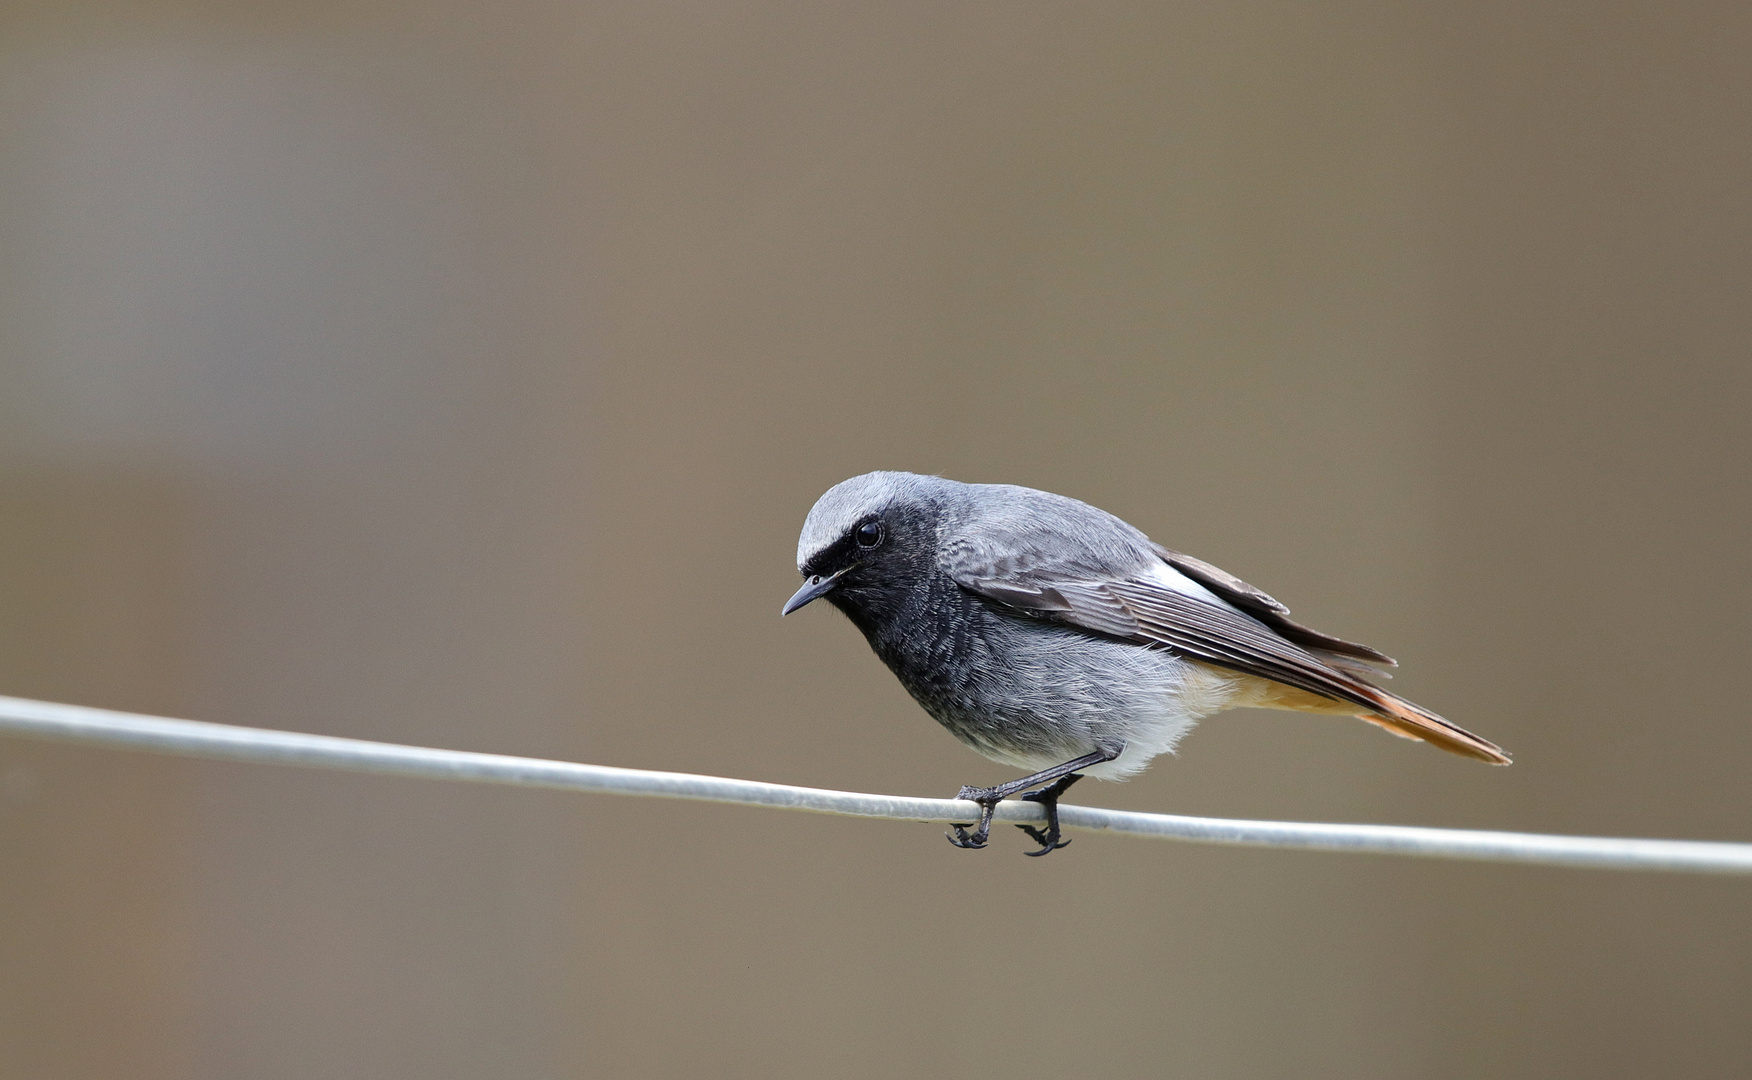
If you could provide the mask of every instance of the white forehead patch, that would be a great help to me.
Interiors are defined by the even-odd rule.
[[[800,571],[812,559],[841,538],[864,517],[882,511],[898,502],[910,501],[918,497],[933,478],[902,472],[872,472],[840,482],[823,494],[807,515],[798,543],[798,566]]]

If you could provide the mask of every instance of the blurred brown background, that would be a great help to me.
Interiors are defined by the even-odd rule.
[[[1314,625],[1378,645],[1406,661],[1395,687],[1514,750],[1513,769],[1489,770],[1345,721],[1259,713],[1218,717],[1136,783],[1080,788],[1080,800],[1156,811],[1752,840],[1752,730],[1740,677],[1751,642],[1752,8],[1743,3],[1527,4],[103,3],[9,4],[0,36],[0,692],[269,727],[934,796],[1008,776],[938,731],[831,610],[779,620],[801,517],[831,482],[877,467],[1028,484],[1085,498],[1278,594]],[[23,1078],[884,1076],[1723,1077],[1752,1074],[1752,893],[1745,882],[1198,848],[1087,837],[1051,860],[1023,859],[1019,834],[978,855],[951,849],[939,828],[200,763],[0,739],[0,1073]]]

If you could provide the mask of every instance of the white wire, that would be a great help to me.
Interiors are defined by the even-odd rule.
[[[970,822],[980,810],[973,802],[854,793],[681,773],[659,772],[411,746],[173,719],[0,696],[0,733],[204,758],[603,793],[712,801],[852,816],[940,822]],[[1065,804],[1059,809],[1063,826],[1130,836],[1209,843],[1616,869],[1752,875],[1752,844],[1642,839],[1600,838],[1394,826],[1232,820],[1106,810]],[[996,809],[999,822],[1041,822],[1044,812],[1034,803],[1006,801]]]

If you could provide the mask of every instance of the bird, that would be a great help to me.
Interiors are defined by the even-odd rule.
[[[996,805],[1014,795],[1044,807],[1046,828],[1018,824],[1040,848],[1026,853],[1040,857],[1064,846],[1056,805],[1066,789],[1084,776],[1123,781],[1175,747],[1199,719],[1227,709],[1254,707],[1354,716],[1397,735],[1491,764],[1511,763],[1502,748],[1373,683],[1398,662],[1373,648],[1328,635],[1293,621],[1278,599],[1209,563],[1159,545],[1134,526],[1083,501],[1017,485],[964,483],[938,476],[878,470],[830,487],[808,512],[799,538],[796,564],[805,581],[780,611],[787,616],[822,597],[847,616],[918,704],[960,742],[991,760],[1030,772],[994,787],[963,786],[957,796],[981,807],[979,822],[954,825],[948,840],[965,849],[986,847]]]

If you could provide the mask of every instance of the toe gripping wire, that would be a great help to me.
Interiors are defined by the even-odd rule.
[[[1026,824],[1015,825],[1043,847],[1026,853],[1031,856],[1043,856],[1070,844],[1069,839],[1062,839],[1057,804],[1064,792],[1083,777],[1078,770],[1109,761],[1119,756],[1121,749],[1103,749],[992,788],[962,787],[956,797],[980,804],[982,815],[976,826],[955,824],[946,836],[955,846],[967,849],[979,849],[987,846],[994,813],[998,803],[1020,792],[1022,800],[1039,803],[1046,812],[1047,822],[1044,829]],[[1043,784],[1049,785],[1036,791],[1027,791]]]

